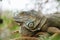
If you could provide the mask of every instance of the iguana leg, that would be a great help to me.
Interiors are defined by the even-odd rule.
[[[39,32],[34,36],[36,37],[40,37],[38,36],[43,35],[47,37],[48,35],[49,37],[49,33],[45,32]]]
[[[48,27],[47,32],[52,33],[60,33],[60,29],[59,29],[55,27]]]
[[[50,34],[46,32],[38,32],[36,35],[37,38],[39,38],[39,40],[47,40],[50,36]]]

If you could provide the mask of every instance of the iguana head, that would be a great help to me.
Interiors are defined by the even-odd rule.
[[[22,24],[19,26],[24,26],[25,28],[29,30],[34,31],[36,30],[37,26],[40,22],[41,18],[38,13],[39,12],[37,12],[33,10],[29,11],[23,11],[20,13],[15,17],[14,18],[17,23]]]

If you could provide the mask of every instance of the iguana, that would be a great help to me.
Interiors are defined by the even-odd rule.
[[[31,11],[23,11],[16,16],[14,18],[15,22],[19,23],[19,24],[21,27],[21,32],[22,36],[27,36],[31,37],[35,36],[35,35],[40,33],[41,32],[56,33],[56,32],[60,33],[60,13],[57,13],[49,15],[44,15],[40,13],[39,12],[34,10],[29,10]]]

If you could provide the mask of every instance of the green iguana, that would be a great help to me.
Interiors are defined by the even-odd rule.
[[[49,15],[44,15],[36,11],[32,10],[30,11],[23,11],[16,16],[14,18],[17,23],[19,23],[19,24],[21,27],[21,32],[22,36],[30,36],[31,37],[37,35],[35,34],[39,34],[39,32],[43,32],[56,33],[56,32],[60,33],[60,13],[57,13]]]

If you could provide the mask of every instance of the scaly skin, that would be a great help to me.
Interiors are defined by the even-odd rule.
[[[43,15],[42,14],[37,12],[33,10],[29,11],[24,11],[20,13],[15,17],[14,18],[16,22],[20,24],[21,28],[21,32],[22,36],[27,36],[31,37],[39,33],[40,32],[45,32],[56,33],[56,32],[60,33],[60,29],[59,28],[58,30],[59,26],[58,24],[57,25],[53,25],[56,24],[56,22],[52,20],[55,20],[57,17],[57,15],[55,19],[53,15],[52,15],[48,17]],[[57,20],[58,23],[60,23],[58,21],[60,20]],[[51,24],[52,22],[52,26]],[[55,23],[54,24],[54,22],[55,22]]]

